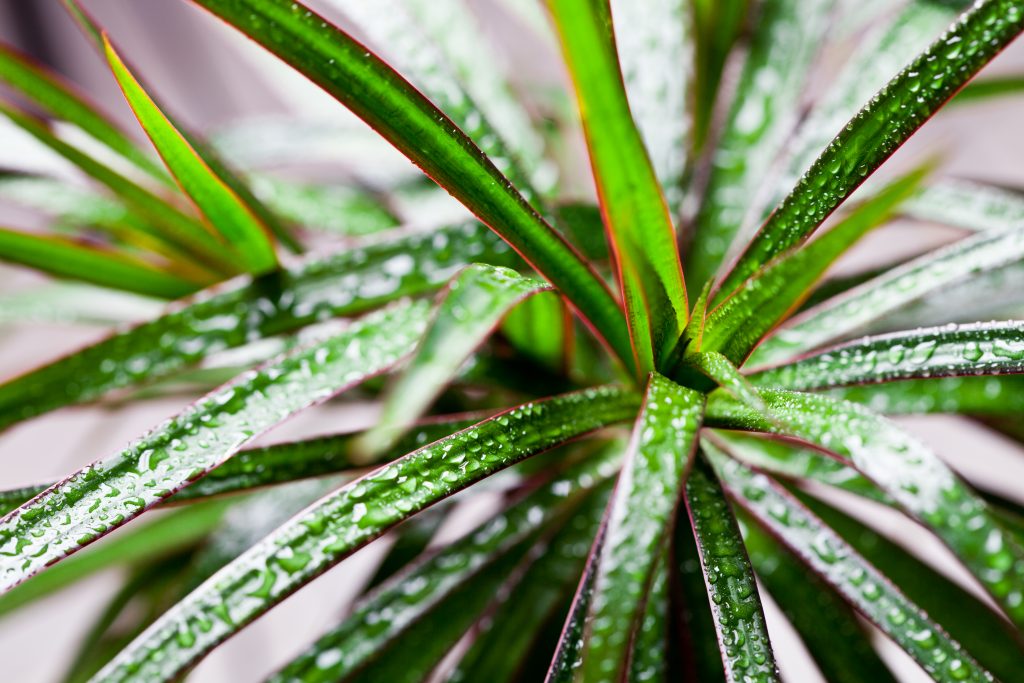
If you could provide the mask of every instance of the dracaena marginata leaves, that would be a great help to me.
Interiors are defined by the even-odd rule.
[[[673,347],[686,322],[687,303],[678,249],[668,208],[631,113],[617,59],[608,0],[549,0],[548,5],[560,35],[565,59],[574,82],[609,243],[613,248],[638,371],[646,374],[660,364]]]

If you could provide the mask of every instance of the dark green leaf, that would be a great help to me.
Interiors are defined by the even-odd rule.
[[[580,655],[582,660],[580,674],[584,680],[618,680],[629,671],[629,646],[643,619],[645,598],[653,580],[657,562],[665,545],[684,476],[694,449],[703,409],[703,396],[652,373],[642,412],[637,420],[627,457],[608,511],[608,520],[589,603],[586,632]]]
[[[861,384],[920,378],[931,378],[970,375],[990,375],[1017,374],[1024,372],[1024,323],[1011,321],[947,326],[877,336],[831,348],[789,364],[762,371],[752,376],[751,381],[757,385],[799,390],[823,389],[852,384]]]
[[[176,308],[157,319],[124,332],[0,385],[0,428],[63,406],[93,400],[111,390],[170,375],[216,351],[295,329],[329,317],[353,315],[402,296],[419,294],[439,287],[461,268],[474,260],[513,267],[520,263],[508,247],[477,223],[444,228],[432,233],[407,235],[318,259],[288,270],[213,291],[195,301]]]
[[[735,517],[714,474],[702,458],[698,458],[687,479],[684,498],[697,544],[727,681],[775,681],[779,679],[754,576]]]
[[[77,243],[60,237],[37,235],[0,228],[0,260],[33,268],[58,277],[69,278],[119,290],[166,299],[178,298],[194,292],[200,285],[154,266],[146,262],[118,252]]]
[[[628,365],[632,356],[627,330],[621,309],[605,285],[591,269],[525,201],[500,172],[449,119],[400,76],[351,37],[299,3],[282,0],[195,0],[196,4],[206,8],[278,55],[365,120],[507,241],[572,302]]]
[[[940,37],[887,84],[883,90],[855,115],[817,159],[790,194],[777,208],[741,256],[723,283],[720,293],[726,296],[774,256],[805,239],[882,163],[977,72],[1024,30],[1024,10],[1016,0],[983,0],[977,3]]]
[[[723,457],[715,457],[714,464],[733,498],[750,513],[758,523],[779,540],[865,617],[892,639],[938,681],[945,683],[960,681],[992,681],[991,676],[915,604],[898,591],[888,579],[788,493],[764,475],[755,474],[738,463]]]
[[[99,676],[105,681],[170,680],[197,662],[205,653],[315,577],[409,516],[484,478],[527,457],[614,422],[630,419],[637,407],[637,395],[616,388],[602,387],[520,406],[414,452],[332,493],[273,533],[222,570],[167,613],[114,660]]]
[[[425,302],[401,304],[370,315],[340,333],[292,353],[240,377],[197,402],[120,452],[84,468],[0,520],[0,585],[5,591],[129,520],[226,461],[247,442],[292,415],[388,369],[412,350],[418,337],[426,325],[429,307]]]
[[[907,434],[895,424],[858,405],[817,395],[763,389],[760,394],[773,414],[786,425],[782,432],[807,441],[841,456],[874,482],[897,503],[941,538],[988,591],[1014,623],[1024,623],[1024,549],[995,516],[983,500],[963,482],[924,444]],[[779,433],[779,428],[754,411],[738,405],[723,394],[713,394],[708,403],[708,422],[714,425]]]
[[[574,82],[609,242],[613,246],[638,372],[645,374],[653,370],[681,333],[687,318],[686,294],[674,230],[668,209],[640,134],[632,118],[618,62],[608,0],[549,0],[548,4],[560,35],[565,59]]]

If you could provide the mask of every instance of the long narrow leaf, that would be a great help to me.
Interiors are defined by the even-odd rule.
[[[214,647],[306,583],[405,518],[486,477],[525,458],[606,425],[629,418],[637,408],[637,396],[616,388],[603,387],[520,406],[412,453],[331,494],[282,527],[211,578],[159,620],[97,676],[103,681],[172,680]]]
[[[609,243],[614,249],[638,372],[646,374],[655,368],[664,353],[670,350],[686,323],[687,310],[686,293],[675,235],[668,209],[628,103],[617,58],[608,0],[550,0],[548,4],[561,38],[565,58],[575,86]]]
[[[267,229],[252,211],[209,167],[168,119],[135,78],[115,50],[108,39],[105,46],[107,60],[130,106],[172,175],[214,228],[237,253],[245,271],[258,274],[274,269],[277,265],[277,259]]]
[[[546,278],[580,311],[628,366],[632,357],[627,329],[619,305],[596,274],[525,201],[497,169],[449,119],[401,77],[351,37],[299,3],[282,0],[194,0],[198,4],[228,22],[283,59],[366,121],[507,241]]]
[[[617,680],[629,670],[629,645],[643,618],[644,599],[653,580],[656,563],[665,545],[684,476],[694,449],[703,411],[703,396],[652,373],[642,412],[638,418],[626,460],[609,508],[607,527],[600,553],[581,654],[582,662],[580,674],[584,680]]]
[[[1024,194],[985,183],[958,180],[942,180],[923,188],[901,206],[901,213],[908,218],[933,222],[975,232],[1007,230],[1024,227]]]
[[[753,573],[735,517],[714,474],[702,459],[698,459],[688,477],[685,489],[685,499],[699,552],[727,681],[779,681],[779,677]]]
[[[363,442],[369,452],[374,452],[387,447],[422,415],[479,345],[483,343],[504,316],[518,301],[549,288],[542,282],[521,276],[511,270],[483,265],[472,265],[460,273],[451,283],[409,365],[388,389],[380,417]]]
[[[0,428],[63,406],[92,400],[112,390],[169,375],[215,351],[239,346],[252,340],[287,332],[326,318],[356,314],[400,297],[428,292],[442,285],[460,268],[474,261],[514,267],[521,263],[507,246],[477,223],[444,228],[432,233],[407,235],[319,259],[312,259],[291,270],[209,291],[195,301],[183,303],[156,320],[125,331],[0,385]]]
[[[882,384],[852,386],[831,390],[830,395],[866,405],[874,411],[889,414],[945,413],[958,413],[972,415],[1004,416],[1017,419],[1024,410],[1024,378],[1016,376],[983,376],[979,377],[959,377],[901,381]]]
[[[990,593],[1015,624],[1024,623],[1024,550],[980,498],[923,444],[905,433],[893,423],[858,405],[810,394],[762,389],[761,395],[774,415],[784,422],[786,432],[846,458],[901,506],[927,526],[953,550],[968,569]],[[749,409],[741,408],[724,396],[712,396],[708,406],[708,421],[718,425],[752,429],[777,433],[780,429]]]
[[[81,470],[0,520],[0,587],[8,589],[129,520],[224,462],[248,441],[297,412],[385,370],[409,353],[426,324],[428,305],[423,302],[403,304],[372,315],[339,334],[275,361],[218,389],[122,451]]]
[[[58,277],[68,278],[123,291],[166,299],[183,297],[196,291],[199,285],[138,259],[110,250],[89,246],[58,237],[38,235],[0,228],[0,260],[30,267]]]
[[[775,255],[807,238],[861,183],[976,73],[1024,30],[1024,12],[1015,0],[981,0],[947,31],[888,83],[882,91],[855,115],[817,159],[786,199],[779,205],[731,270],[720,290],[723,295],[728,294]]]
[[[726,458],[714,458],[715,466],[732,496],[763,526],[885,634],[891,638],[937,680],[946,683],[958,681],[993,681],[992,675],[985,670],[916,605],[899,592],[890,581],[837,535],[780,487],[763,475],[759,475]]]
[[[515,546],[532,537],[561,514],[578,506],[585,493],[613,475],[619,453],[606,451],[597,457],[571,468],[442,550],[396,576],[356,604],[344,622],[327,633],[281,670],[273,679],[279,683],[286,681],[344,680],[356,674],[365,678],[366,674],[360,670],[383,658],[397,657],[404,666],[407,658],[389,654],[389,648],[399,648],[404,632],[426,619],[464,583],[484,572]],[[368,632],[364,630],[365,623],[377,621],[381,615],[387,615],[385,627]],[[474,615],[463,615],[472,623]],[[395,680],[382,676],[377,680]]]
[[[1024,370],[1024,323],[1011,321],[948,326],[882,335],[834,347],[795,362],[766,370],[752,376],[751,381],[759,385],[798,390],[824,389],[838,386],[920,378],[979,375],[1021,374]]]
[[[820,48],[827,20],[835,4],[833,0],[769,0],[758,5],[752,36],[742,72],[736,85],[738,95],[733,102],[713,155],[707,184],[695,222],[694,238],[687,254],[686,269],[688,287],[698,288],[715,275],[736,235],[749,217],[751,198],[762,184],[796,118],[801,93],[814,57]]]

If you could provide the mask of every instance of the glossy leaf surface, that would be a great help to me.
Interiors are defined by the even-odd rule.
[[[614,474],[619,454],[606,451],[599,457],[574,466],[450,545],[392,578],[354,606],[350,615],[279,672],[275,681],[327,681],[344,680],[356,674],[365,678],[367,674],[359,670],[374,666],[374,661],[389,657],[388,651],[401,645],[404,633],[432,616],[461,586],[484,573],[515,546],[532,537],[561,514],[574,511],[584,494]],[[368,632],[364,627],[368,623],[379,623],[380,627]],[[474,615],[463,615],[472,622]]]
[[[1024,9],[1014,0],[984,0],[979,2],[887,84],[885,88],[852,118],[817,159],[786,199],[778,206],[731,270],[720,291],[727,294],[774,256],[807,238],[835,208],[980,69],[1024,30]]]
[[[428,305],[420,302],[399,305],[369,316],[341,333],[245,374],[207,396],[117,454],[86,467],[0,520],[0,585],[6,590],[134,517],[224,462],[247,442],[297,412],[385,370],[411,352],[427,321]]]
[[[512,270],[483,265],[470,265],[452,280],[409,364],[389,388],[385,397],[381,416],[363,441],[365,447],[372,452],[387,447],[423,414],[480,344],[484,342],[503,317],[518,301],[548,288],[543,282],[522,276]]]
[[[838,592],[866,618],[892,639],[938,681],[946,683],[957,681],[993,681],[992,677],[916,605],[899,592],[881,573],[795,499],[763,475],[759,475],[726,458],[715,458],[715,466],[731,494],[757,521]]]
[[[947,326],[877,336],[831,348],[792,363],[763,371],[752,376],[751,381],[761,386],[773,386],[798,390],[824,389],[838,386],[920,378],[935,378],[952,376],[1018,374],[1024,372],[1024,323],[1011,321]]]
[[[419,294],[439,287],[462,267],[474,261],[514,267],[520,263],[509,248],[480,225],[469,224],[441,229],[433,233],[407,235],[319,259],[311,259],[293,269],[216,289],[192,302],[186,302],[153,321],[128,330],[0,385],[0,426],[6,426],[63,406],[92,400],[114,389],[169,375],[216,351],[239,346],[254,339],[286,332],[330,317],[356,314],[403,296]]]
[[[687,478],[684,498],[696,540],[727,681],[775,681],[779,679],[753,572],[736,519],[712,470],[699,458]]]
[[[432,179],[459,199],[485,223],[497,232],[573,303],[628,365],[631,355],[628,334],[621,309],[606,287],[571,247],[553,231],[501,174],[457,127],[404,79],[348,35],[298,3],[281,0],[195,0],[197,4],[216,14],[286,61],[358,115],[424,170]]]
[[[414,452],[332,493],[273,533],[208,580],[151,627],[98,676],[105,681],[135,680],[141,676],[154,680],[171,680],[197,661],[206,652],[321,573],[407,517],[517,461],[614,422],[629,419],[636,409],[638,397],[619,388],[603,387],[516,407]]]
[[[607,527],[600,552],[588,614],[579,675],[584,680],[618,679],[629,671],[629,642],[642,623],[644,599],[654,577],[655,568],[667,538],[670,525],[701,422],[703,396],[652,373],[643,408],[636,425],[625,463],[609,507]]]
[[[675,234],[668,209],[642,139],[631,114],[617,58],[608,0],[550,0],[548,5],[560,36],[566,62],[574,82],[608,238],[614,250],[638,372],[649,373],[661,360],[662,353],[669,351],[686,324],[687,304]]]
[[[1019,597],[1024,589],[1024,549],[996,518],[985,502],[961,480],[925,445],[904,432],[895,424],[858,405],[810,394],[762,389],[761,395],[774,415],[785,424],[785,432],[846,458],[899,504],[942,539],[990,593],[1014,623],[1024,620],[1024,605]],[[708,421],[713,424],[773,432],[780,430],[748,409],[740,408],[727,397],[712,396],[708,406]]]

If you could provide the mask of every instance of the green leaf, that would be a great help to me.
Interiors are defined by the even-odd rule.
[[[585,640],[587,617],[590,608],[607,519],[607,514],[602,520],[591,546],[562,630],[549,668],[543,683],[573,683],[577,672],[582,664],[582,652]]]
[[[411,352],[426,323],[429,307],[424,301],[399,305],[369,316],[340,333],[245,374],[198,401],[121,452],[86,467],[0,520],[0,586],[6,590],[138,515],[227,460],[248,441],[292,415],[384,371]]]
[[[33,579],[0,596],[0,615],[5,614],[113,566],[133,563],[168,555],[198,542],[213,530],[220,521],[230,503],[226,501],[212,501],[177,511],[125,530],[51,568]]]
[[[118,388],[168,376],[218,350],[239,346],[252,340],[286,332],[329,317],[352,315],[401,297],[431,291],[446,282],[458,269],[475,260],[513,267],[521,263],[506,245],[477,223],[446,227],[431,233],[406,235],[360,248],[356,248],[248,282],[226,286],[171,311],[156,320],[116,334],[107,339],[0,385],[0,428],[63,406],[92,400]]]
[[[986,101],[990,99],[1008,96],[1019,96],[1024,90],[1024,77],[1014,74],[1009,75],[988,77],[970,83],[953,99],[952,104],[972,104]]]
[[[815,161],[790,194],[777,208],[741,256],[722,284],[720,294],[727,295],[774,256],[805,239],[880,165],[960,88],[1024,29],[1024,11],[1015,0],[983,0],[977,3],[927,49],[919,55],[884,87],[881,92],[857,113]]]
[[[495,166],[473,144],[454,124],[406,81],[355,40],[301,4],[284,0],[194,0],[280,57],[340,101],[381,134],[502,237],[561,292],[594,327],[628,366],[632,357],[628,333],[620,307],[602,281],[557,233],[531,208]]]
[[[859,36],[855,50],[822,97],[807,113],[807,117],[787,146],[781,172],[772,181],[772,194],[763,205],[759,202],[757,209],[764,214],[781,202],[832,139],[869,99],[885,87],[888,81],[909,63],[957,18],[957,14],[968,6],[968,0],[911,0],[894,13],[890,3],[884,3],[882,11],[870,16],[876,25]],[[857,19],[863,20],[862,4],[855,4],[851,12],[857,12]]]
[[[0,46],[0,80],[26,97],[53,116],[73,124],[151,176],[165,183],[170,182],[162,168],[106,116],[54,74],[30,61],[27,57],[6,46]]]
[[[492,332],[506,313],[520,300],[549,288],[545,283],[521,276],[512,270],[475,264],[468,267],[452,280],[409,364],[390,386],[385,394],[381,416],[362,441],[363,448],[372,453],[387,448],[426,411],[448,383],[456,376],[464,363]]]
[[[191,252],[206,264],[224,273],[238,273],[226,246],[198,221],[186,215],[148,190],[57,137],[43,124],[29,116],[0,102],[0,113],[45,145],[62,156],[116,195],[130,208],[153,223],[154,231],[150,234],[157,235],[173,247]]]
[[[767,408],[754,387],[725,356],[716,352],[697,352],[686,357],[686,363],[713,381],[737,400],[761,412],[766,412]]]
[[[69,278],[105,287],[159,298],[172,299],[182,297],[195,291],[199,285],[146,262],[115,251],[89,246],[59,237],[32,234],[0,228],[0,260],[33,268],[61,278]]]
[[[687,106],[687,95],[692,78],[688,69],[679,67],[690,57],[689,51],[693,28],[686,0],[658,0],[639,3],[628,0],[609,0],[614,21],[616,49],[630,109],[672,217],[678,217],[684,194],[684,183],[690,172],[687,159],[691,121]]]
[[[691,0],[690,5],[694,23],[694,84],[693,89],[694,147],[699,150],[707,139],[717,100],[724,97],[720,85],[724,69],[730,54],[743,33],[751,4],[748,0]]]
[[[881,335],[833,347],[795,362],[759,372],[751,377],[751,381],[760,386],[772,386],[796,390],[815,390],[853,384],[884,382],[907,379],[975,375],[1019,374],[1024,372],[1024,323],[1010,321],[947,326]]]
[[[716,477],[702,458],[698,458],[687,479],[684,498],[697,544],[727,681],[779,681],[779,677],[754,576],[735,517]]]
[[[880,571],[872,566],[841,538],[771,479],[724,457],[714,457],[715,467],[730,494],[757,522],[854,607],[870,622],[893,640],[937,681],[952,683],[956,681],[992,681],[991,676],[956,642],[918,606],[905,597]]]
[[[542,292],[519,301],[508,313],[501,324],[500,330],[502,335],[515,347],[518,352],[539,363],[549,370],[560,371],[565,368],[572,350],[570,345],[575,341],[571,315],[556,292]]]
[[[640,134],[633,121],[619,69],[608,0],[549,0],[548,4],[562,40],[563,53],[574,82],[609,242],[614,249],[638,373],[646,374],[655,368],[674,344],[686,323],[687,309],[686,294],[672,220]]]
[[[795,122],[803,88],[826,27],[835,0],[767,0],[760,3],[752,20],[752,33],[743,68],[735,87],[738,94],[733,101],[712,156],[707,184],[695,222],[694,238],[687,253],[686,269],[688,286],[693,290],[714,277],[741,227],[754,216],[749,215],[751,199],[761,187]]]
[[[169,120],[149,96],[126,66],[109,41],[105,38],[105,52],[107,60],[127,101],[166,165],[182,188],[220,236],[226,241],[240,258],[243,271],[259,274],[275,269],[277,265],[277,258],[266,228],[250,208],[220,179]]]
[[[268,175],[255,175],[248,178],[254,193],[278,215],[308,231],[321,231],[332,234],[355,237],[373,234],[399,226],[400,220],[386,204],[385,199],[362,187],[332,184],[318,184],[279,179]]]
[[[718,351],[735,364],[741,364],[764,335],[797,306],[813,285],[835,261],[869,231],[883,223],[916,187],[928,171],[928,167],[921,167],[892,182],[883,190],[862,204],[846,218],[820,238],[803,248],[795,248],[781,255],[744,283],[721,304],[710,312],[705,323],[701,347],[702,351]]]
[[[766,389],[760,392],[772,413],[785,423],[784,433],[805,440],[844,458],[874,482],[898,504],[943,540],[993,597],[1014,623],[1024,623],[1024,550],[993,514],[985,502],[964,483],[926,446],[904,432],[895,424],[858,405],[817,395]],[[780,429],[754,411],[740,407],[729,398],[717,392],[708,399],[708,421],[711,425],[778,433]]]
[[[544,551],[531,553],[530,562],[521,579],[509,583],[502,592],[508,594],[491,615],[479,624],[480,632],[447,679],[447,683],[473,683],[477,681],[492,683],[509,683],[514,680],[523,662],[533,649],[539,630],[571,593],[583,570],[591,544],[598,530],[608,495],[591,495],[546,545],[539,546]]]
[[[960,681],[992,681],[991,675],[946,634],[945,630],[908,599],[880,572],[787,492],[764,475],[756,474],[728,458],[714,457],[715,468],[733,498],[767,531],[777,538],[805,564],[838,592],[866,618],[901,647],[936,680],[945,683]]]
[[[617,680],[629,671],[629,646],[644,617],[644,600],[653,580],[658,559],[667,542],[672,518],[694,447],[703,409],[703,396],[652,373],[641,414],[637,419],[627,456],[608,510],[607,526],[601,547],[588,611],[586,632],[580,653],[582,664],[579,673],[583,680]]]
[[[1024,197],[1018,192],[984,183],[960,180],[943,180],[922,188],[901,206],[901,214],[911,219],[937,223],[974,232],[1010,230],[1024,228]]]
[[[668,681],[667,672],[670,642],[668,613],[669,599],[669,553],[667,543],[654,569],[652,581],[644,600],[644,612],[635,632],[629,655],[630,665],[628,680],[632,683],[643,681]]]
[[[947,291],[953,284],[969,281],[980,273],[988,272],[1024,259],[1024,227],[1003,232],[978,234],[917,258],[798,315],[762,343],[750,358],[749,364],[757,366],[775,364],[832,341],[844,338],[895,311],[930,294]]]
[[[1024,650],[1017,633],[987,605],[955,582],[896,544],[832,507],[798,491],[796,495],[808,508],[891,581],[902,588],[908,597],[919,605],[971,654],[1003,681],[1020,680],[1019,662]]]
[[[495,563],[504,565],[502,574],[509,572],[509,564],[505,557],[511,554],[513,563],[518,563],[523,553],[514,550],[525,541],[536,542],[536,535],[561,516],[575,513],[588,492],[597,487],[606,494],[609,487],[600,485],[614,475],[620,452],[607,450],[597,456],[572,467],[442,550],[408,568],[358,602],[344,622],[332,629],[281,670],[272,681],[330,681],[349,680],[354,677],[371,680],[398,680],[403,677],[384,676],[379,669],[389,659],[397,659],[401,666],[409,665],[408,657],[400,653],[411,651],[405,640],[408,631],[427,620],[437,623],[436,613],[441,610],[463,622],[459,637],[479,616],[470,611],[457,616],[444,608],[462,585],[486,574]],[[500,574],[487,581],[493,586],[484,603],[490,602],[504,577]],[[388,614],[386,627],[368,631],[365,626]],[[367,675],[373,670],[376,678]]]
[[[354,473],[368,464],[364,458],[353,457],[356,443],[362,434],[341,434],[280,443],[268,446],[243,450],[202,478],[189,484],[160,504],[175,504],[297,481],[303,479],[341,473]],[[385,462],[478,422],[480,417],[455,416],[449,419],[434,419],[420,423],[390,449],[376,458],[373,462]],[[50,483],[0,491],[0,515],[5,515],[57,483]]]
[[[743,524],[745,546],[758,577],[780,606],[787,619],[797,631],[826,680],[835,683],[862,683],[866,681],[881,683],[898,683],[872,646],[870,637],[849,605],[826,584],[802,566],[796,557],[750,520],[749,515],[738,515]]]
[[[517,407],[416,451],[328,495],[235,560],[162,617],[99,675],[103,681],[171,680],[199,660],[208,651],[318,575],[404,519],[518,461],[612,423],[631,418],[637,407],[637,395],[612,387],[599,387]]]
[[[1024,411],[1024,378],[1016,376],[984,376],[980,377],[958,377],[900,381],[882,384],[845,387],[828,392],[831,396],[866,405],[875,411],[890,414],[942,413],[956,413],[977,415],[1006,416],[1017,420]]]

